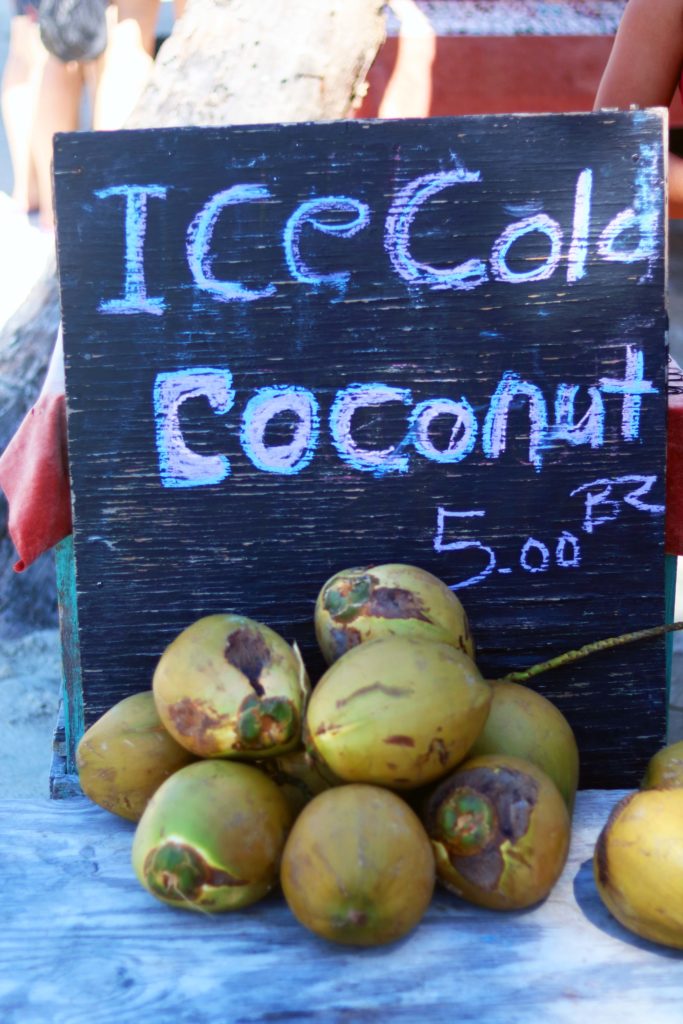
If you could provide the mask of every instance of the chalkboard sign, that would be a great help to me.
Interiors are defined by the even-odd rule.
[[[468,610],[483,671],[490,679],[585,642],[664,621],[663,525],[666,393],[663,111],[326,123],[59,135],[54,150],[82,682],[86,724],[127,694],[149,687],[156,661],[167,643],[195,618],[221,610],[248,614],[299,643],[313,679],[323,670],[311,625],[314,602],[324,580],[343,567],[402,560],[429,569],[455,589]],[[664,640],[601,655],[534,681],[570,718],[582,750],[582,786],[621,786],[636,780],[665,731]]]

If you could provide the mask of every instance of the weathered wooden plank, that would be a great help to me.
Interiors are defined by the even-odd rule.
[[[346,566],[409,561],[435,573],[461,595],[471,620],[480,668],[491,679],[574,646],[664,620],[663,538],[666,368],[661,111],[612,114],[518,116],[190,128],[59,137],[55,165],[84,718],[86,726],[120,698],[149,686],[161,651],[194,619],[223,610],[251,615],[298,643],[313,682],[324,668],[313,632],[314,600],[325,579]],[[539,678],[537,686],[566,713],[581,745],[583,787],[634,785],[665,734],[663,640],[600,656]]]
[[[174,910],[154,901],[135,881],[129,861],[134,826],[111,816],[84,800],[0,803],[0,857],[4,866],[3,927],[0,931],[0,1018],[4,1024],[121,1024],[174,1020],[175,1024],[295,1022],[423,1022],[484,1021],[488,1024],[581,1024],[589,1019],[604,1024],[680,1024],[683,993],[683,955],[632,937],[607,914],[594,889],[590,862],[594,841],[620,791],[586,791],[579,794],[570,857],[564,873],[548,901],[531,911],[506,915],[479,910],[439,891],[421,925],[401,943],[373,950],[346,949],[321,942],[299,926],[278,894],[242,913],[214,917]]]

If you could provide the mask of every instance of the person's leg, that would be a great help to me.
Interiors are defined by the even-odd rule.
[[[95,129],[112,130],[123,126],[134,107],[148,79],[153,63],[157,20],[159,11],[159,0],[119,0],[115,7],[115,17],[109,21],[109,42],[104,57],[95,98],[93,125]]]
[[[8,53],[2,79],[2,116],[7,137],[13,176],[13,198],[18,208],[26,213],[38,207],[38,188],[31,150],[31,133],[36,112],[41,74],[47,55],[41,43],[36,18],[27,8],[27,13],[14,15],[11,20]]]
[[[48,55],[41,80],[32,143],[38,182],[41,226],[48,230],[53,228],[54,223],[52,201],[52,169],[53,137],[56,132],[76,131],[79,126],[81,97],[83,88],[83,72],[81,66],[74,62],[66,64],[52,55]]]

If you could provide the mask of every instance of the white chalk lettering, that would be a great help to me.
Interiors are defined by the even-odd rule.
[[[312,459],[318,438],[319,428],[319,410],[316,398],[309,390],[300,387],[279,386],[260,389],[247,403],[242,417],[241,440],[243,449],[256,468],[268,472],[290,475],[299,473]],[[297,419],[292,438],[286,445],[267,445],[265,439],[266,430],[273,418],[286,413],[292,414]]]
[[[507,427],[510,408],[516,397],[520,395],[528,399],[529,421],[529,459],[538,472],[542,466],[542,449],[547,429],[547,410],[545,400],[541,391],[537,386],[524,380],[516,372],[508,371],[503,376],[491,400],[484,424],[483,433],[483,449],[488,458],[498,458],[505,451],[507,440]]]
[[[383,245],[392,270],[409,288],[470,291],[493,279],[504,284],[521,285],[550,279],[565,258],[567,284],[574,285],[588,275],[594,179],[592,168],[582,168],[576,179],[570,241],[565,250],[561,223],[547,212],[536,212],[502,228],[489,253],[476,254],[454,266],[438,267],[413,256],[413,235],[421,212],[461,202],[461,186],[467,186],[466,198],[470,198],[469,186],[485,184],[481,170],[467,170],[453,153],[454,168],[420,175],[404,184],[394,196],[385,219]],[[661,252],[660,227],[663,205],[663,188],[657,148],[642,144],[635,174],[632,204],[611,217],[593,244],[596,256],[609,263],[632,264],[642,261],[647,267],[639,282],[650,280]],[[369,225],[373,215],[369,205],[358,198],[343,194],[305,199],[287,218],[279,236],[290,277],[302,286],[346,289],[353,273],[352,267],[323,273],[309,264],[302,249],[306,230],[343,239],[352,238]],[[192,280],[201,291],[222,302],[251,302],[268,298],[278,291],[274,282],[252,289],[239,280],[219,280],[214,269],[221,254],[214,246],[214,232],[218,219],[228,206],[276,200],[266,184],[238,183],[212,195],[190,222],[186,234],[186,257]],[[119,195],[125,198],[124,296],[99,302],[100,313],[143,313],[159,315],[165,311],[165,298],[147,296],[144,269],[144,246],[147,230],[147,203],[150,198],[167,198],[168,187],[155,185],[118,185],[94,192],[101,199]],[[542,238],[538,251],[524,254],[527,269],[515,270],[510,264],[515,244],[523,237],[535,234]],[[441,193],[455,189],[455,196]]]
[[[642,396],[648,394],[657,394],[658,390],[651,381],[644,378],[644,353],[640,350],[631,345],[626,345],[626,366],[623,380],[608,378],[601,378],[599,384],[603,393],[623,395],[622,412],[622,424],[621,429],[623,438],[628,441],[637,440],[639,435]]]
[[[550,277],[558,265],[561,255],[562,231],[560,225],[546,214],[536,214],[508,226],[494,243],[490,258],[492,274],[496,280],[512,283],[520,283],[543,280]],[[538,266],[526,271],[512,271],[507,264],[508,254],[514,243],[522,237],[533,232],[539,232],[547,236],[550,241],[550,252],[547,258]]]
[[[570,496],[582,495],[584,500],[584,517],[582,527],[590,535],[597,527],[613,521],[621,515],[623,505],[627,505],[649,514],[662,515],[665,509],[663,505],[652,504],[641,500],[642,496],[649,493],[657,480],[656,475],[626,475],[613,478],[602,478],[583,484],[570,492]],[[636,485],[624,494],[617,493],[624,485],[631,487],[632,483]]]
[[[604,260],[629,264],[639,261],[647,261],[648,271],[639,279],[641,283],[651,278],[653,266],[658,253],[659,237],[658,229],[661,217],[661,187],[658,150],[649,144],[641,144],[635,181],[634,205],[618,213],[603,230],[598,241],[598,253]],[[622,235],[638,233],[637,245],[629,250],[617,247],[617,242]]]
[[[408,456],[402,452],[403,443],[381,450],[368,450],[359,446],[353,438],[352,429],[353,416],[359,409],[379,406],[397,402],[410,406],[412,400],[411,392],[407,389],[391,387],[380,383],[372,384],[353,384],[337,393],[331,409],[329,421],[333,442],[341,458],[355,469],[365,472],[372,472],[379,476],[389,472],[406,472],[409,467]]]
[[[522,548],[520,556],[520,564],[523,569],[528,572],[533,573],[545,572],[548,567],[550,559],[550,554],[548,548],[540,541],[530,536],[525,542]]]
[[[470,172],[458,165],[454,170],[423,176],[408,183],[395,198],[385,222],[385,248],[395,272],[409,284],[422,284],[434,289],[450,289],[471,290],[488,279],[485,263],[479,259],[472,259],[464,262],[452,269],[440,269],[414,259],[411,253],[411,230],[415,219],[421,208],[427,201],[447,187],[459,184],[481,181],[480,171]]]
[[[480,552],[486,557],[486,563],[481,571],[472,575],[464,580],[454,584],[450,584],[450,589],[456,590],[475,585],[483,580],[492,572],[496,565],[496,558],[494,550],[477,540],[456,540],[446,541],[444,536],[448,519],[460,519],[470,517],[483,517],[486,513],[481,510],[459,511],[450,511],[439,505],[437,509],[437,528],[433,543],[434,549],[438,552],[451,552],[469,550]]]
[[[478,427],[474,411],[469,403],[464,397],[457,402],[449,399],[432,399],[419,403],[413,411],[410,422],[412,442],[417,452],[426,458],[441,463],[455,463],[461,461],[473,450],[477,436]],[[430,428],[439,417],[447,417],[453,420],[448,446],[444,449],[437,449],[430,436]]]
[[[354,469],[375,474],[407,473],[415,456],[443,465],[456,464],[472,455],[480,432],[474,407],[467,398],[431,397],[415,404],[411,389],[374,382],[354,383],[337,391],[330,405],[328,422],[331,440],[340,458]],[[642,352],[629,345],[624,379],[601,378],[599,387],[587,387],[591,405],[577,422],[575,408],[579,386],[561,382],[555,389],[555,423],[548,424],[546,401],[540,387],[511,370],[504,372],[488,404],[481,434],[481,449],[486,459],[499,460],[507,451],[510,416],[518,399],[525,403],[528,426],[528,463],[539,473],[550,450],[561,443],[599,448],[605,444],[605,411],[602,393],[622,395],[623,407],[619,435],[629,441],[639,437],[642,397],[657,392],[645,377]],[[320,417],[318,399],[310,390],[293,384],[262,387],[248,401],[242,415],[240,441],[253,466],[265,472],[297,474],[314,458],[319,441]],[[220,366],[158,375],[154,396],[161,479],[186,481],[169,486],[197,486],[224,478],[223,464],[216,455],[213,463],[187,450],[176,414],[180,404],[195,394],[206,394],[217,413],[227,412],[234,401],[230,371]],[[598,481],[586,497],[586,522],[593,525],[615,518],[619,508],[611,494],[611,481]],[[368,427],[366,415],[353,424],[357,414],[373,410],[396,435],[391,445],[375,449],[361,445],[359,438]],[[291,430],[284,444],[269,443],[267,435],[277,417],[281,431]],[[634,490],[621,500],[634,506],[643,490]],[[189,470],[196,458],[199,469],[195,475]],[[390,410],[397,403],[404,410]]]
[[[598,388],[589,386],[588,391],[591,400],[589,408],[577,423],[575,408],[576,398],[580,390],[579,386],[562,383],[556,388],[555,407],[555,422],[551,431],[552,438],[574,445],[587,444],[594,448],[602,447],[604,440],[604,430],[605,414],[604,403]]]
[[[573,283],[583,278],[586,272],[586,264],[590,226],[590,216],[593,174],[592,170],[585,169],[579,174],[576,187],[572,237],[567,260],[567,283]]]
[[[563,568],[578,567],[581,562],[580,542],[574,534],[564,529],[557,542],[556,551],[556,559],[557,565]]]
[[[228,369],[199,368],[157,374],[153,391],[153,401],[160,476],[163,486],[173,488],[205,486],[219,483],[230,474],[230,463],[225,455],[202,455],[190,449],[185,442],[179,422],[179,408],[188,399],[200,397],[206,398],[214,412],[222,415],[228,412],[233,405],[235,393],[232,387],[232,375]]]

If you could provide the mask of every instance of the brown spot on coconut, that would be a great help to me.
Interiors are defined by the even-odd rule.
[[[276,784],[256,767],[231,761],[203,760],[177,771],[154,794],[137,826],[132,849],[133,868],[140,883],[155,897],[178,908],[214,912],[238,909],[261,899],[277,884],[281,853],[294,816],[285,797]]]
[[[439,883],[460,897],[488,909],[513,910],[535,905],[546,897],[559,877],[567,857],[570,834],[570,820],[567,806],[553,781],[536,766],[519,758],[503,755],[481,755],[467,760],[437,786],[426,802],[422,818],[434,848]]]
[[[180,633],[161,655],[153,676],[153,692],[159,714],[166,728],[180,744],[201,757],[254,757],[282,753],[297,746],[300,741],[301,718],[309,690],[309,683],[298,649],[264,624],[239,615],[217,614],[199,619]]]

